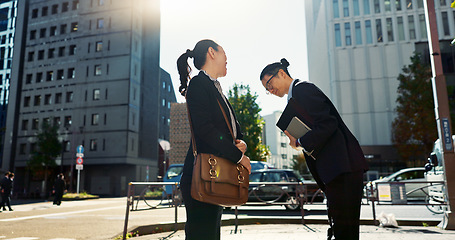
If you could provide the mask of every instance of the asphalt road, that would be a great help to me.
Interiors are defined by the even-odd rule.
[[[65,202],[60,206],[52,205],[52,202],[43,202],[13,205],[14,212],[7,211],[0,213],[0,239],[16,239],[20,240],[45,239],[57,240],[84,239],[112,239],[122,234],[126,210],[126,198],[122,198],[107,198],[92,200]],[[174,222],[175,209],[170,207],[162,207],[154,210],[142,210],[130,212],[128,225],[129,229],[139,226],[154,224]],[[376,213],[393,213],[397,219],[423,220],[440,220],[443,216],[431,213],[423,206],[377,206]],[[269,217],[300,218],[300,211],[294,212],[285,211],[283,206],[257,207],[240,207],[239,216],[244,218],[251,217],[265,218]],[[325,206],[321,205],[306,206],[305,219],[326,219]],[[362,209],[362,219],[372,219],[371,205],[364,205]],[[185,212],[184,207],[178,207],[178,222],[185,222]],[[234,219],[234,211],[225,211],[223,219]],[[144,209],[148,207],[141,201],[138,209]]]

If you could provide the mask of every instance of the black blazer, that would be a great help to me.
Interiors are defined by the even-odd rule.
[[[226,105],[222,95],[218,91],[213,82],[205,73],[200,72],[197,76],[193,77],[190,82],[188,87],[186,96],[187,104],[191,119],[193,130],[195,137],[198,152],[205,153],[210,153],[230,160],[236,163],[240,160],[243,154],[233,143],[233,138],[227,125],[221,110],[217,101],[218,100],[223,107],[230,123],[229,107],[234,114],[231,104]],[[191,181],[194,158],[192,151],[192,145],[190,145],[185,161],[182,179],[182,182]],[[238,121],[235,119],[237,130],[237,140],[243,138]]]
[[[357,140],[347,127],[341,118],[338,112],[328,97],[317,87],[313,83],[296,80],[292,91],[292,96],[305,111],[309,115],[302,118],[305,122],[312,130],[298,140],[307,151],[313,151],[312,155],[317,159],[315,160],[308,156],[306,156],[308,166],[315,179],[321,187],[329,182],[342,173],[362,171],[367,171],[368,167],[360,146]],[[310,119],[310,121],[304,119]]]

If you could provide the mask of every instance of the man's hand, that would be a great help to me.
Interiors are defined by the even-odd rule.
[[[293,148],[296,149],[299,147],[296,145],[296,141],[297,139],[291,135],[288,131],[284,131],[284,132],[288,137],[290,141],[289,145]]]
[[[244,155],[243,154],[241,161],[239,163],[245,167],[248,171],[249,174],[251,174],[251,167],[250,158]]]
[[[240,140],[236,139],[235,141],[235,145],[244,155],[246,151],[247,150],[247,146],[245,142],[242,140]]]

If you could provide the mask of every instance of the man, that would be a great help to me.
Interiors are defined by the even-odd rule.
[[[359,222],[363,183],[363,174],[368,168],[363,153],[357,140],[345,125],[335,107],[325,94],[312,83],[292,79],[287,68],[290,64],[285,58],[279,62],[270,64],[265,67],[260,76],[261,81],[266,90],[280,98],[288,93],[288,100],[293,101],[297,117],[305,123],[311,130],[297,140],[285,130],[290,141],[290,145],[295,148],[302,147],[309,169],[316,181],[327,197],[329,221],[331,227],[328,232],[328,240],[334,235],[335,239],[359,239]]]
[[[0,204],[0,207],[4,210],[2,211],[6,211],[6,207],[4,206],[8,206],[9,210],[9,211],[13,211],[10,204],[10,198],[13,182],[14,177],[14,173],[8,172],[4,174],[6,175],[5,176],[0,182],[1,191],[2,201]]]
[[[64,177],[63,173],[59,173],[61,174],[58,174],[57,178],[54,184],[54,186],[53,193],[55,194],[54,197],[53,204],[59,206],[61,203],[62,197],[65,191],[65,184]]]

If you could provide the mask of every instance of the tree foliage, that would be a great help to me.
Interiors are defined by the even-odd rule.
[[[431,151],[434,142],[437,137],[437,130],[434,112],[434,103],[431,79],[432,75],[430,66],[422,63],[420,54],[414,54],[411,58],[411,64],[402,68],[403,73],[398,76],[399,82],[396,113],[398,113],[392,124],[392,143],[396,146],[401,158],[405,161],[420,159],[425,159],[427,154]]]
[[[270,150],[262,142],[262,131],[264,124],[264,120],[258,113],[262,110],[256,102],[258,95],[256,94],[252,94],[248,85],[241,85],[235,84],[229,91],[228,98],[234,109],[237,119],[238,120],[244,135],[244,140],[248,147],[247,151],[245,155],[249,156],[252,161],[265,161],[270,154]]]
[[[297,171],[303,176],[309,176],[310,174],[309,169],[308,169],[305,157],[303,154],[300,154],[298,155],[292,159],[292,164],[291,162],[292,169]]]

